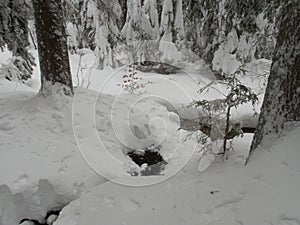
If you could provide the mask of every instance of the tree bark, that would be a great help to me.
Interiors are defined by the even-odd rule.
[[[284,5],[280,16],[279,27],[279,33],[277,38],[277,42],[274,55],[265,95],[256,131],[253,138],[249,156],[262,142],[265,137],[270,134],[278,134],[283,129],[286,122],[295,121],[300,121],[300,37],[300,29],[299,25],[300,17],[300,3],[296,0],[289,0]]]
[[[73,87],[68,54],[66,30],[65,29],[65,22],[63,14],[63,7],[60,0],[33,0],[34,12],[36,27],[36,31],[38,43],[38,49],[41,74],[41,93],[46,96],[61,90],[67,95],[73,95]]]

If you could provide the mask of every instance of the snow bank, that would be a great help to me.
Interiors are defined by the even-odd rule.
[[[21,219],[28,214],[29,210],[27,209],[29,208],[24,199],[23,195],[19,194],[17,195],[13,195],[7,185],[0,185],[0,223],[1,225],[12,224],[18,224]]]
[[[99,215],[91,215],[92,223],[86,223],[89,218],[83,214],[99,206],[83,205],[82,200],[92,198],[89,194],[95,191],[90,189],[107,181],[107,178],[114,178],[113,182],[138,186],[158,183],[171,177],[183,168],[182,175],[178,181],[171,180],[165,183],[169,187],[164,189],[163,183],[148,189],[150,193],[143,204],[142,196],[147,196],[140,187],[136,207],[134,193],[130,191],[128,199],[123,196],[130,188],[125,186],[116,201],[124,201],[118,210],[123,210],[120,215],[128,218],[128,212],[140,212],[150,219],[146,214],[149,210],[157,213],[157,207],[162,213],[157,216],[164,220],[162,214],[174,212],[179,215],[173,219],[189,225],[189,218],[199,224],[202,220],[192,212],[200,202],[208,202],[210,206],[207,212],[205,206],[200,206],[201,218],[208,218],[206,222],[216,224],[209,212],[213,212],[215,205],[202,190],[223,187],[229,190],[233,187],[219,183],[217,174],[224,173],[219,167],[212,169],[216,174],[211,178],[207,175],[195,174],[201,154],[197,154],[191,169],[187,170],[185,166],[195,150],[195,140],[181,142],[186,133],[177,130],[179,126],[179,119],[175,112],[186,118],[197,118],[199,112],[185,107],[194,99],[213,99],[227,88],[220,86],[214,87],[210,92],[199,97],[197,90],[210,82],[210,78],[204,78],[199,74],[190,75],[182,74],[164,76],[148,73],[139,73],[143,80],[149,82],[141,92],[134,96],[119,94],[122,90],[117,84],[122,82],[123,71],[108,69],[101,71],[91,68],[95,58],[91,52],[83,52],[80,65],[78,55],[70,55],[75,84],[84,86],[101,93],[79,88],[74,101],[64,96],[54,96],[46,99],[35,95],[39,87],[39,71],[35,67],[33,79],[25,84],[0,80],[1,99],[0,124],[0,147],[1,151],[0,166],[0,190],[1,225],[12,225],[21,218],[43,219],[47,211],[55,207],[61,207],[80,196],[83,190],[89,190],[81,198],[65,208],[58,223],[66,225],[83,224],[98,224]],[[147,177],[130,177],[128,171],[138,171],[139,169],[126,155],[127,151],[143,149],[152,145],[160,146],[160,152],[168,163],[163,172],[165,176]],[[245,107],[234,114],[235,117],[249,119],[250,108]],[[239,155],[238,162],[243,162],[246,154],[244,140],[237,146],[245,152]],[[184,190],[197,196],[199,190],[206,199],[186,197]],[[103,190],[117,190],[119,186],[110,182]],[[250,69],[262,70],[261,61],[251,65]],[[183,196],[177,200],[183,204],[173,204],[175,195]],[[245,181],[240,173],[235,174],[241,182]],[[202,178],[209,181],[204,186],[200,185]],[[164,204],[156,196],[166,196]],[[255,87],[255,82],[249,78],[248,82]],[[189,200],[194,208],[187,207]],[[97,193],[94,200],[100,201]],[[102,205],[107,213],[113,214]],[[231,175],[224,176],[231,181]],[[109,197],[103,202],[110,202]],[[157,206],[156,202],[160,203],[162,207]],[[79,217],[83,216],[82,223]],[[194,174],[192,178],[188,173]],[[229,196],[235,195],[230,192]],[[76,75],[78,71],[79,79]]]
[[[82,158],[76,147],[72,131],[71,110],[73,100],[60,96],[45,99],[30,92],[15,92],[17,93],[2,94],[0,102],[1,106],[0,119],[0,144],[1,153],[0,164],[0,185],[5,184],[8,186],[13,194],[22,193],[26,202],[30,205],[30,212],[26,217],[41,219],[50,208],[61,206],[78,197],[83,189],[105,181],[105,179],[101,177],[90,169]],[[52,186],[51,203],[47,200],[43,201],[39,189],[39,184],[44,178]]]
[[[0,218],[0,225],[7,225],[18,224],[21,220],[35,217],[42,221],[44,216],[46,216],[47,211],[48,211],[56,208],[60,210],[63,205],[61,205],[64,200],[64,195],[59,198],[59,194],[55,192],[54,187],[46,180],[40,180],[37,186],[35,187],[36,191],[35,195],[32,195],[36,202],[39,202],[39,207],[36,207],[36,205],[30,204],[34,201],[28,202],[29,195],[30,193],[28,192],[13,194],[12,193],[7,185],[0,185],[0,207],[1,211]],[[26,222],[23,224],[32,224]],[[53,217],[53,215],[49,220]],[[51,223],[47,223],[50,225]]]
[[[236,151],[228,161],[214,164],[204,173],[200,174],[196,173],[197,159],[195,158],[190,165],[174,177],[162,183],[150,186],[136,187],[125,186],[110,182],[98,186],[84,192],[80,198],[63,209],[55,225],[104,224],[116,225],[123,224],[137,225],[144,224],[163,224],[167,225],[186,224],[216,225],[235,224],[291,224],[296,225],[300,224],[299,210],[300,204],[299,187],[300,167],[298,161],[300,154],[297,147],[300,131],[299,127],[285,137],[274,142],[272,146],[266,147],[261,152],[257,152],[248,165],[244,167],[238,160],[245,155],[252,137],[250,134],[246,139],[240,139],[235,142]]]
[[[158,103],[154,97],[149,96],[145,97],[131,94],[122,94],[114,96],[100,94],[98,95],[94,92],[90,92],[88,96],[85,89],[78,89],[73,106],[74,126],[74,132],[77,144],[83,156],[92,168],[103,176],[110,179],[125,176],[124,183],[130,172],[139,169],[126,154],[129,151],[138,150],[142,151],[150,147],[156,146],[160,148],[160,153],[168,163],[163,174],[167,176],[171,176],[184,166],[193,153],[194,149],[194,141],[182,142],[183,138],[186,133],[177,129],[180,127],[179,118],[175,113],[168,111],[166,107]],[[117,182],[122,182],[119,178]]]
[[[101,94],[82,88],[78,88],[74,99],[59,94],[45,98],[32,92],[2,93],[0,101],[1,108],[0,115],[0,147],[1,151],[0,166],[0,185],[7,185],[8,189],[3,196],[11,196],[7,193],[17,194],[21,193],[24,198],[24,202],[30,206],[29,211],[25,213],[27,218],[41,220],[49,210],[61,207],[80,196],[82,191],[98,184],[106,182],[108,178],[116,178],[116,182],[127,182],[126,177],[130,177],[129,172],[140,168],[126,155],[127,151],[142,149],[154,145],[159,145],[162,156],[169,162],[164,171],[166,177],[171,176],[187,163],[194,149],[194,141],[182,143],[183,131],[176,131],[179,127],[179,118],[175,113],[169,112],[166,108],[150,98],[142,98],[138,96],[126,95],[115,96]],[[125,176],[125,181],[120,180],[119,176]],[[21,214],[17,213],[18,220]]]

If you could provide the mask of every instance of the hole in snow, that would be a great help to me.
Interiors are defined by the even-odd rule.
[[[19,224],[22,225],[53,225],[56,220],[57,219],[59,214],[61,210],[54,210],[47,212],[44,223],[40,223],[38,220],[25,218],[21,220]]]
[[[161,146],[153,147],[152,145],[151,147],[143,149],[130,151],[126,154],[141,168],[140,173],[141,176],[162,175],[163,175],[163,171],[167,163],[162,156],[159,151]],[[131,175],[136,176],[140,174],[136,172],[132,172]]]

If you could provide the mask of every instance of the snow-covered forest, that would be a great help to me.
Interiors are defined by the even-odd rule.
[[[243,0],[28,0],[0,0],[0,225],[210,225],[300,225],[300,154],[299,147],[300,125],[300,3],[296,0]]]

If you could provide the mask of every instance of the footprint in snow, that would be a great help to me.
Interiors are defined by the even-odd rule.
[[[122,203],[122,209],[126,212],[133,212],[137,210],[137,209],[141,207],[141,205],[138,201],[131,199],[129,199]]]
[[[250,183],[254,183],[258,181],[263,177],[261,176],[263,175],[259,174],[255,176],[250,180]]]
[[[114,208],[115,207],[114,198],[112,197],[107,197],[107,196],[103,198],[103,202],[109,206],[107,207]]]
[[[300,223],[299,219],[295,218],[288,218],[285,216],[281,216],[281,218],[278,224],[279,225],[300,225]]]
[[[280,164],[281,167],[287,167],[288,165],[289,164],[285,161],[282,161]]]
[[[6,131],[6,132],[11,130],[15,128],[15,126],[14,126],[10,123],[7,121],[2,121],[4,122],[0,122],[0,131]]]
[[[17,189],[21,187],[27,186],[29,178],[27,174],[22,174],[24,175],[19,176],[17,180],[15,180],[13,185],[15,189]]]

